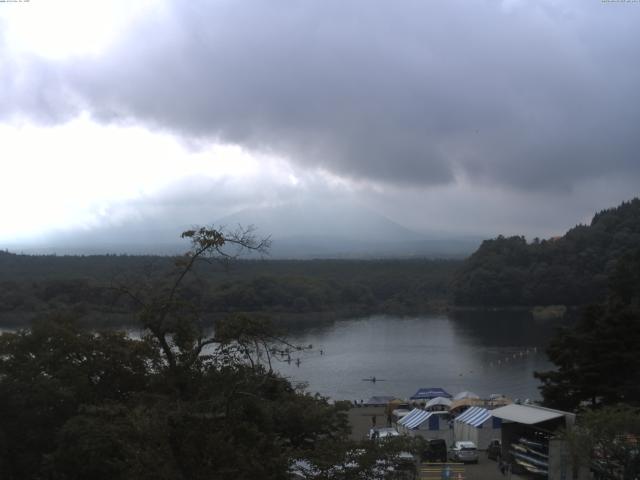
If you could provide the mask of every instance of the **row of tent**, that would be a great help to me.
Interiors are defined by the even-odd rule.
[[[493,407],[502,406],[512,402],[502,395],[494,394],[485,400],[481,399],[476,393],[469,391],[464,391],[453,396],[443,389],[439,387],[432,387],[430,388],[420,388],[410,399],[411,403],[416,404],[420,404],[426,408],[441,407],[451,410],[473,406],[484,406]],[[407,402],[392,396],[373,396],[363,405],[369,406],[388,406],[393,403],[402,404]]]
[[[451,422],[446,412],[433,412],[415,408],[397,422],[398,427],[403,433],[414,436],[418,435],[427,438],[443,438],[450,443],[454,441],[473,441],[479,449],[486,449],[491,441],[496,438],[500,438],[502,425],[501,419],[493,416],[490,410],[480,407],[471,407]]]
[[[503,395],[499,394],[492,394],[486,399],[482,399],[476,393],[469,391],[464,391],[452,396],[442,388],[436,387],[419,389],[409,400],[415,404],[418,403],[424,408],[428,410],[448,410],[454,414],[473,406],[477,407],[496,408],[512,403],[512,401]]]

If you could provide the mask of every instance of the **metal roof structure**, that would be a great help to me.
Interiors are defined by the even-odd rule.
[[[402,425],[409,429],[413,429],[417,428],[430,418],[430,416],[434,413],[415,408],[408,414],[398,421],[398,424]]]
[[[492,417],[492,412],[486,409],[479,407],[471,407],[463,413],[454,419],[457,422],[465,423],[467,424],[476,427],[480,426],[486,421]]]
[[[494,416],[501,419],[514,422],[531,425],[566,416],[567,415],[574,415],[567,412],[560,411],[538,406],[532,405],[511,404],[503,407],[497,408],[491,411]]]

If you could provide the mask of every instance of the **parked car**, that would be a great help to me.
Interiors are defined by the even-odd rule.
[[[467,441],[456,441],[453,447],[449,451],[449,459],[453,461],[468,463],[478,463],[478,452],[476,446],[473,442]]]
[[[497,439],[492,439],[487,448],[487,458],[494,460],[498,460],[500,458],[502,449],[501,445],[501,441]]]
[[[422,461],[427,462],[443,462],[443,463],[447,461],[447,447],[445,439],[431,439],[429,440],[425,440],[425,444],[421,454]]]

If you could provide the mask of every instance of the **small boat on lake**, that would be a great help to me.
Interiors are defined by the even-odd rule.
[[[369,381],[373,383],[379,382],[382,381],[386,381],[386,379],[379,379],[374,376],[372,377],[370,377],[362,379],[362,381]]]

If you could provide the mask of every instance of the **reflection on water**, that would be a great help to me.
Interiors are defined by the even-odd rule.
[[[526,314],[493,313],[487,314],[462,314],[406,318],[379,316],[343,321],[290,333],[292,342],[304,345],[313,344],[313,349],[302,353],[300,365],[283,363],[278,365],[278,370],[295,382],[308,382],[308,390],[337,399],[361,400],[374,395],[395,395],[409,398],[419,387],[440,386],[453,394],[467,389],[484,396],[493,393],[502,393],[513,398],[539,398],[538,381],[533,378],[533,371],[551,369],[543,348],[558,324],[535,321]],[[373,377],[384,380],[373,383],[361,379]]]

